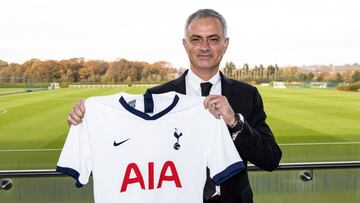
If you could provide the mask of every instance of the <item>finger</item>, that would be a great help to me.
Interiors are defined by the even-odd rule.
[[[84,105],[85,100],[81,99],[82,100],[79,100],[77,104],[74,106],[73,111],[74,112],[81,118],[83,118],[85,113],[85,103]]]
[[[205,103],[204,104],[205,109],[209,110],[209,111],[213,109],[214,107],[214,103],[209,100]]]
[[[220,115],[221,117],[220,112],[215,106],[215,104],[214,104],[210,106],[208,110],[209,110],[209,111],[215,118],[220,119]]]
[[[209,103],[210,106],[216,109],[218,109],[222,106],[224,105],[221,103],[221,101],[214,99],[215,100],[211,100]]]
[[[210,95],[206,97],[204,101],[204,105],[205,109],[207,109],[211,107],[211,105],[212,105],[218,101],[217,97],[219,96],[216,95]]]
[[[221,112],[224,113],[226,106],[227,101],[225,97],[218,95],[211,95],[207,97],[206,98],[204,101],[204,105],[205,109],[210,109],[213,113],[215,109],[216,111],[217,109],[217,115],[215,115],[218,119],[220,114],[221,116]]]
[[[85,113],[85,99],[81,99],[79,102],[79,105],[78,105],[80,109],[82,112],[83,113]]]
[[[75,120],[69,115],[68,120],[67,118],[67,122],[69,126],[74,125],[79,125],[77,124],[81,123],[81,121],[79,122]]]
[[[220,115],[217,111],[216,108],[215,110],[209,112],[217,119],[220,119]]]
[[[218,112],[222,112],[224,109],[224,105],[223,104],[215,103],[214,108],[215,106],[215,108]]]
[[[209,107],[209,102],[211,97],[209,96],[207,96],[204,100],[203,104],[204,104],[205,109],[208,109]]]
[[[68,126],[71,126],[72,123],[71,122],[72,118],[71,120],[70,114],[67,119],[67,122]]]
[[[216,106],[214,103],[210,105],[209,106],[209,111],[214,112],[215,112]]]
[[[80,108],[77,107],[73,109],[73,113],[77,115],[76,116],[82,119],[84,117],[84,113],[82,112]]]
[[[73,124],[77,124],[81,123],[82,119],[82,117],[80,117],[76,112],[75,114],[74,110],[69,114],[71,115],[69,115],[72,121],[71,123]]]

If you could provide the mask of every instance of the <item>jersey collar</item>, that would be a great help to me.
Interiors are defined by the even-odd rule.
[[[171,104],[163,110],[158,113],[151,116],[144,112],[136,109],[130,106],[126,101],[122,95],[119,100],[119,101],[122,106],[128,111],[133,114],[144,119],[145,120],[155,120],[165,115],[171,111],[177,104],[179,100],[179,96],[175,94],[175,95]],[[154,103],[151,92],[147,94],[144,94],[145,110],[151,108],[149,109],[153,108]]]

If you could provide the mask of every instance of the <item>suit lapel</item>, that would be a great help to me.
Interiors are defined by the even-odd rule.
[[[173,88],[172,86],[173,91],[175,91],[182,94],[186,94],[186,91],[185,78],[188,72],[188,70],[186,70],[178,79],[174,80],[174,82],[172,84]]]
[[[221,94],[226,97],[230,105],[234,110],[234,112],[236,108],[237,110],[236,97],[236,93],[232,86],[233,82],[229,79],[224,76],[220,70],[221,83],[222,94],[221,92]]]
[[[232,96],[233,95],[232,84],[231,80],[230,80],[223,75],[222,72],[220,72],[221,82],[222,95],[227,97],[228,98]]]

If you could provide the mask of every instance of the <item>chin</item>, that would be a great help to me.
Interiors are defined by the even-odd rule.
[[[198,63],[198,67],[202,69],[208,69],[214,67],[214,64],[212,63]]]

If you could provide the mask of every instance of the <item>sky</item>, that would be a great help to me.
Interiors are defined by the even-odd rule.
[[[234,62],[238,67],[247,62],[250,66],[276,64],[280,66],[292,65],[303,66],[301,65],[332,64],[337,65],[360,62],[360,0],[199,0],[181,0],[175,1],[165,0],[12,0],[0,0],[0,59],[9,62],[21,63],[32,58],[37,58],[42,60],[53,59],[57,60],[83,56],[87,60],[94,59],[112,61],[122,58],[152,63],[158,61],[168,61],[175,67],[189,68],[189,64],[187,56],[182,44],[185,22],[190,14],[202,8],[212,8],[221,13],[227,20],[230,43],[221,65],[229,61]]]

